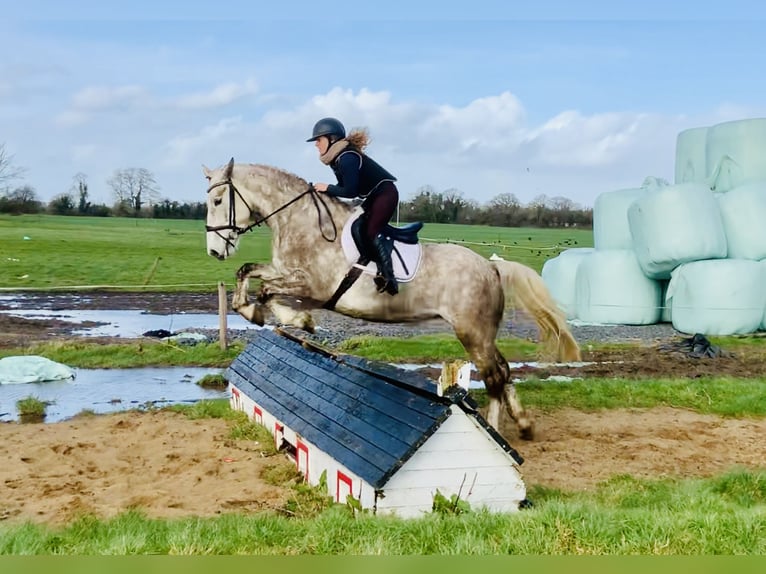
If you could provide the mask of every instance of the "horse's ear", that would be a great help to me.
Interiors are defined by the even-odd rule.
[[[202,167],[203,173],[206,179],[210,180],[211,178],[212,173],[210,169],[206,166],[203,163]]]
[[[234,163],[234,158],[232,157],[226,167],[224,171],[224,178],[226,179],[230,179],[232,175]]]

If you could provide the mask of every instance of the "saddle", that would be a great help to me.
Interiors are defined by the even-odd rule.
[[[418,233],[423,226],[423,222],[416,222],[399,227],[395,227],[389,224],[385,225],[381,232],[385,238],[384,243],[389,254],[390,255],[396,254],[405,270],[405,274],[409,275],[406,262],[399,251],[395,246],[395,242],[399,242],[410,245],[414,245],[418,243]],[[374,259],[372,248],[367,243],[364,233],[364,228],[365,220],[364,216],[360,216],[353,221],[351,225],[351,234],[360,256],[367,260],[364,262],[358,261],[359,264],[365,265]]]
[[[332,310],[339,299],[353,284],[363,272],[374,276],[378,274],[372,245],[367,245],[364,232],[365,220],[363,212],[348,221],[344,227],[341,237],[342,248],[351,267],[334,294],[322,307]],[[423,226],[423,222],[417,222],[396,228],[388,223],[381,232],[385,238],[384,245],[392,260],[394,274],[399,284],[412,281],[420,265],[422,251],[417,234]]]

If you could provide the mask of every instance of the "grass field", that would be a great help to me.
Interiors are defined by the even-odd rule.
[[[435,512],[413,521],[359,514],[346,505],[330,506],[311,488],[296,489],[296,504],[312,510],[300,516],[266,512],[248,516],[233,513],[214,518],[151,520],[135,510],[104,520],[88,517],[59,528],[36,525],[0,526],[0,554],[375,554],[396,555],[419,554],[766,554],[766,471],[738,470],[707,478],[640,480],[620,473],[588,492],[562,492],[529,484],[535,507],[515,515],[493,515],[478,511],[458,515]],[[231,284],[236,269],[245,261],[267,261],[270,253],[268,229],[257,229],[243,238],[241,253],[225,263],[206,256],[203,222],[189,221],[82,218],[45,216],[0,217],[0,288],[49,290],[88,286],[165,291],[212,291],[219,280]],[[564,382],[525,382],[518,390],[524,404],[540,411],[671,407],[731,417],[763,417],[766,413],[762,379],[659,379],[641,383],[617,379]],[[540,230],[428,224],[420,235],[425,240],[462,242],[486,257],[494,253],[540,270],[546,259],[569,247],[592,247],[591,230]],[[140,362],[132,346],[81,347],[64,342],[31,348],[23,351],[82,366],[135,366],[139,364],[189,364],[226,365],[240,348],[221,351],[211,345],[188,353],[166,346],[142,347]],[[464,355],[454,337],[424,336],[407,341],[360,337],[347,342],[343,351],[379,360],[450,360]],[[513,340],[499,342],[508,357],[527,358],[537,352],[534,342]],[[761,341],[715,340],[728,348],[761,345]],[[198,416],[234,416],[225,404],[217,404],[222,413]],[[211,408],[201,404],[191,409]]]
[[[256,228],[241,239],[240,252],[224,263],[206,255],[204,225],[202,221],[75,217],[40,215],[7,216],[0,217],[0,290],[35,289],[43,290],[105,286],[116,289],[166,291],[212,291],[220,280],[232,286],[235,270],[245,262],[263,262],[270,260],[270,232],[268,228]],[[427,224],[420,235],[427,241],[458,241],[487,257],[494,253],[526,264],[540,271],[546,259],[569,247],[592,246],[592,232],[588,230],[551,230],[434,224]]]

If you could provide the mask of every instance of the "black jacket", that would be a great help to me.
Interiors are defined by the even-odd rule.
[[[337,185],[328,185],[327,193],[334,196],[348,198],[365,198],[376,189],[379,184],[384,181],[396,182],[396,178],[371,158],[358,150],[351,148],[343,151],[336,157],[330,165],[334,172],[338,181]]]

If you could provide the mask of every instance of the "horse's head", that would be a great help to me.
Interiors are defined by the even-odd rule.
[[[207,249],[208,254],[222,260],[234,254],[238,246],[240,235],[250,229],[250,221],[253,214],[251,209],[247,204],[233,181],[234,161],[233,157],[227,165],[213,170],[203,166],[203,172],[209,183],[207,194],[207,210],[206,227]]]

